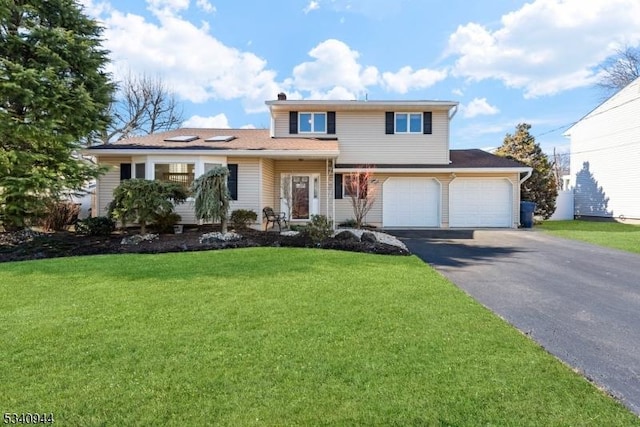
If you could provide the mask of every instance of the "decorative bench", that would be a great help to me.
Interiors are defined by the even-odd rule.
[[[286,214],[282,212],[276,212],[270,207],[263,207],[263,214],[266,220],[265,231],[267,231],[269,223],[271,223],[273,228],[277,222],[279,227],[279,231],[281,230],[282,222],[284,222],[286,228],[287,224]]]

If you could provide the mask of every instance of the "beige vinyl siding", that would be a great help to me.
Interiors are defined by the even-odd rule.
[[[122,157],[100,158],[98,156],[97,160],[100,165],[104,165],[109,167],[109,170],[105,174],[98,178],[96,185],[96,210],[92,212],[92,216],[103,216],[107,215],[108,206],[113,198],[113,191],[120,183],[120,163],[131,163],[131,157]]]
[[[640,219],[640,198],[637,193],[640,186],[640,174],[637,169],[640,161],[640,87],[640,77],[593,111],[569,130],[571,141],[571,183],[575,188],[574,210],[576,215],[607,217],[623,217],[631,219]]]
[[[180,224],[197,224],[198,222],[196,219],[194,201],[190,199],[183,203],[178,205],[174,207],[175,212],[181,216]]]
[[[440,184],[442,193],[440,201],[441,221],[442,228],[448,228],[449,224],[449,185],[453,179],[450,173],[428,174],[422,174],[418,173],[412,174],[392,174],[376,173],[374,177],[378,182],[375,186],[375,201],[371,210],[367,215],[365,219],[366,223],[380,227],[382,226],[383,197],[382,188],[384,181],[390,177],[424,177],[435,178]],[[513,205],[512,207],[514,228],[519,222],[519,206],[520,196],[519,177],[517,173],[511,174],[496,174],[462,173],[456,173],[456,177],[465,178],[475,177],[482,178],[507,178],[512,183],[513,193]],[[346,220],[355,218],[349,196],[335,201],[336,205],[336,224]]]
[[[260,186],[262,190],[260,197],[258,216],[258,221],[262,223],[262,209],[267,206],[277,208],[278,206],[274,204],[279,186],[276,188],[275,167],[275,161],[272,159],[261,159],[261,179]]]
[[[238,200],[231,202],[230,212],[237,209],[253,210],[257,214],[261,212],[260,201],[260,182],[261,178],[260,165],[260,159],[256,158],[237,158],[229,157],[227,160],[228,164],[238,164]]]
[[[449,164],[448,129],[449,125],[447,113],[443,111],[434,111],[432,115],[432,134],[385,134],[385,112],[336,112],[336,127],[339,138],[340,154],[336,163],[357,164],[404,164],[411,163],[434,164]]]
[[[226,163],[238,164],[238,201],[231,201],[231,208],[230,212],[236,209],[246,209],[253,210],[259,215],[262,209],[260,200],[261,178],[261,160],[257,158],[228,158]],[[111,166],[110,170],[97,181],[97,215],[106,215],[106,208],[112,199],[113,190],[120,182],[120,163],[131,163],[132,159],[128,157],[99,158],[100,164]],[[176,206],[175,210],[181,217],[181,224],[195,224],[199,222],[195,216],[194,200],[190,199],[184,203]],[[206,158],[202,161],[217,161],[217,159],[211,160]],[[191,161],[190,157],[184,161]]]
[[[375,164],[379,163],[396,164],[418,163],[427,164],[449,164],[449,126],[448,111],[432,111],[432,134],[385,134],[385,111],[336,111],[336,135],[339,141],[340,154],[336,163],[359,164]],[[279,112],[275,118],[275,135],[279,137],[293,136],[289,133],[289,112]],[[297,134],[297,138],[306,134]]]
[[[275,137],[287,137],[291,136],[297,137],[301,136],[297,134],[295,135],[289,135],[289,112],[277,112],[274,118],[273,122],[274,126],[273,133]]]
[[[326,172],[327,166],[325,160],[319,161],[278,160],[275,163],[273,186],[274,184],[274,189],[273,196],[270,202],[274,209],[280,210],[281,175],[286,174],[320,174],[320,188],[318,193],[319,201],[319,210],[318,214],[325,215],[329,217],[332,215],[331,209],[331,205],[327,203],[327,176]],[[332,181],[329,185],[333,185]]]

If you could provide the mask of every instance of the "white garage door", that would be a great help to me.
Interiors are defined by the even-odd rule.
[[[383,185],[383,226],[388,227],[440,227],[440,195],[441,191],[439,182],[433,178],[401,177],[387,178]]]
[[[485,179],[457,178],[450,183],[450,209],[449,213],[450,227],[513,227],[512,210],[512,183],[506,179]]]

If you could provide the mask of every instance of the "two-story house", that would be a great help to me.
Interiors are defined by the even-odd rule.
[[[572,125],[565,133],[571,139],[570,164],[571,176],[570,183],[574,190],[574,215],[578,217],[615,218],[635,223],[640,223],[640,174],[636,168],[640,161],[640,77],[638,77]]]
[[[111,166],[111,170],[97,181],[95,215],[104,215],[114,189],[121,180],[131,178],[159,179],[180,182],[186,185],[214,165],[227,165],[230,171],[229,188],[233,200],[231,209],[250,209],[259,214],[266,205],[290,213],[290,221],[308,221],[311,215],[322,214],[338,223],[354,217],[347,182],[366,170],[373,173],[370,192],[376,199],[365,219],[367,223],[383,227],[517,227],[519,222],[520,183],[530,176],[531,169],[518,163],[477,149],[450,150],[450,123],[457,109],[458,103],[447,101],[357,101],[287,100],[283,93],[276,100],[266,102],[271,114],[271,129],[180,129],[88,148],[87,153],[96,157],[99,163]],[[184,223],[195,223],[193,203],[189,202],[176,208]]]

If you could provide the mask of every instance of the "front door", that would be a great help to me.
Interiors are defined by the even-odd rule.
[[[282,175],[281,210],[287,214],[287,218],[293,220],[309,220],[312,215],[318,214],[319,204],[318,196],[319,190],[319,175],[315,174],[292,174],[290,175]]]
[[[292,211],[291,213],[292,219],[309,219],[310,207],[309,203],[310,199],[310,181],[309,176],[300,176],[294,175],[291,177],[292,193]]]

